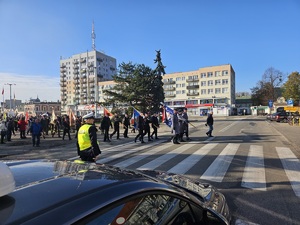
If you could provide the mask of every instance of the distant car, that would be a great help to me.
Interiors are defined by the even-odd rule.
[[[16,189],[9,194],[6,190],[0,200],[0,224],[87,224],[99,224],[103,225],[114,224],[144,224],[169,225],[186,224],[190,225],[197,224],[230,224],[231,216],[224,195],[209,184],[190,179],[185,176],[156,171],[138,171],[119,168],[101,164],[64,161],[51,162],[47,161],[13,161],[6,163],[14,178]],[[8,171],[6,177],[10,176]]]
[[[271,119],[272,121],[281,122],[287,123],[288,119],[291,114],[291,113],[283,111],[282,112],[278,112],[273,115],[272,114],[272,119]]]
[[[272,116],[272,114],[267,114],[266,117],[267,120],[271,120]]]

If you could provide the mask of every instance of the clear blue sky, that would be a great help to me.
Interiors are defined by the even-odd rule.
[[[5,87],[5,99],[9,98],[9,86],[4,83],[16,83],[12,87],[17,99],[27,100],[31,97],[39,96],[41,100],[56,100],[60,99],[59,75],[59,64],[60,56],[65,58],[91,49],[92,43],[91,38],[92,20],[95,24],[96,42],[96,48],[117,59],[117,63],[128,62],[143,64],[155,68],[154,60],[156,55],[155,50],[161,49],[161,57],[167,73],[196,70],[202,67],[226,64],[231,64],[236,72],[236,91],[250,91],[262,77],[263,74],[270,66],[287,74],[296,71],[300,71],[300,0],[176,0],[153,0],[149,1],[133,0],[53,0],[49,1],[37,0],[0,0],[0,88]]]

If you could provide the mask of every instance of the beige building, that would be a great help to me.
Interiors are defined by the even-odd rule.
[[[71,56],[70,58],[60,60],[60,75],[61,97],[61,102],[62,112],[67,112],[71,107],[74,111],[80,105],[84,105],[93,104],[99,101],[98,84],[101,81],[110,80],[112,79],[112,75],[116,74],[116,59],[105,54],[94,50],[92,51]]]
[[[179,107],[187,107],[190,115],[206,115],[208,111],[213,111],[215,116],[226,116],[231,115],[233,111],[232,108],[235,107],[235,73],[231,65],[229,64],[224,65],[201,68],[195,71],[181,72],[166,74],[163,77],[165,96],[165,104],[172,108]],[[99,94],[99,101],[103,102],[110,97],[103,94],[103,90],[113,90],[115,84],[114,81],[105,81],[98,84],[99,88],[98,92]]]
[[[165,104],[171,107],[188,107],[190,114],[197,115],[206,115],[208,111],[213,111],[215,115],[231,115],[235,102],[235,73],[231,65],[227,64],[228,65],[223,65],[200,68],[201,69],[195,71],[181,72],[166,74],[163,77],[165,96]]]

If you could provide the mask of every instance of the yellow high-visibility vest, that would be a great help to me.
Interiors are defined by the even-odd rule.
[[[87,149],[91,147],[92,147],[90,138],[89,133],[89,128],[93,125],[87,124],[85,124],[81,126],[78,132],[78,143],[80,151],[86,150]]]

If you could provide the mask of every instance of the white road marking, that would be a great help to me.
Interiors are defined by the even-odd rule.
[[[266,191],[266,185],[265,170],[264,163],[263,146],[251,145],[250,148],[247,159],[243,175],[242,182],[241,186],[247,188],[253,189],[255,190]]]
[[[190,144],[188,145],[182,145],[174,150],[167,153],[153,160],[138,168],[136,169],[141,170],[145,170],[154,169],[158,167],[167,161],[173,158],[183,152],[192,147],[196,145],[197,144]]]
[[[220,154],[214,161],[200,178],[200,179],[209,180],[217,182],[222,182],[223,179],[236,152],[240,144],[229,143]]]
[[[276,147],[276,150],[284,168],[286,174],[297,197],[300,197],[300,161],[290,149],[291,148],[283,147]]]
[[[212,149],[219,144],[217,143],[210,143],[205,145],[195,152],[172,168],[168,170],[168,172],[182,174],[184,174],[190,169],[206,155],[208,154],[211,149]]]
[[[162,142],[152,142],[154,143],[143,145],[139,145],[139,147],[130,149],[131,150],[125,150],[121,152],[120,153],[105,157],[107,154],[109,152],[119,150],[117,151],[123,150],[118,147],[115,147],[111,148],[102,154],[101,155],[99,159],[98,161],[97,159],[97,163],[106,163],[115,159],[117,159],[122,158],[122,157],[135,152],[146,149],[146,148],[153,147],[161,143]]]
[[[171,144],[164,144],[162,145],[161,145],[145,152],[143,152],[138,155],[132,157],[126,160],[120,162],[116,164],[114,164],[114,166],[121,167],[127,167],[143,159],[156,153],[165,149],[169,146],[171,146]]]

